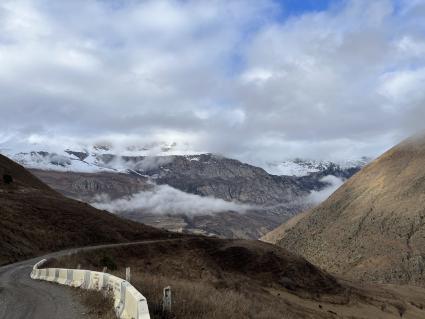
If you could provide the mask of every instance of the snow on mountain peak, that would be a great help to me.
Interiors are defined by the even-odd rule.
[[[169,144],[163,143],[158,143],[141,146],[130,146],[123,149],[116,149],[107,143],[99,143],[88,147],[72,148],[68,148],[62,151],[53,151],[47,147],[42,147],[39,145],[33,145],[33,150],[26,146],[17,151],[16,149],[0,149],[0,152],[24,166],[28,168],[47,170],[82,172],[98,172],[102,171],[115,172],[142,171],[163,165],[165,161],[169,161],[172,155],[181,155],[191,161],[199,161],[201,153],[183,150],[174,143]],[[364,157],[357,160],[337,161],[329,161],[302,159],[298,158],[287,160],[264,163],[257,165],[261,167],[271,174],[277,175],[298,176],[296,177],[306,176],[312,173],[324,171],[333,167],[338,167],[342,169],[346,169],[354,167],[362,167],[371,160],[368,158]]]
[[[267,163],[264,168],[268,173],[275,175],[280,175],[295,176],[299,177],[306,176],[312,173],[323,171],[333,166],[338,166],[343,169],[346,169],[354,167],[362,167],[368,163],[370,159],[366,157],[363,157],[357,160],[336,161],[318,160],[310,160],[295,158],[296,159],[285,160],[281,162],[275,162]]]

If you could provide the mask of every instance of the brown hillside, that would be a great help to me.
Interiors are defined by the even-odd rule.
[[[273,244],[276,244],[279,240],[283,238],[287,230],[292,228],[303,218],[308,215],[309,211],[301,213],[300,213],[294,216],[287,221],[283,224],[278,227],[260,238],[261,241]]]
[[[43,253],[69,247],[75,247],[94,244],[117,242],[123,242],[147,238],[167,237],[169,233],[162,231],[134,222],[122,219],[104,211],[100,211],[84,203],[66,198],[48,187],[22,167],[0,154],[0,265],[23,259]],[[4,175],[10,175],[14,180],[10,183],[5,183]]]
[[[122,247],[80,252],[75,255],[68,255],[56,260],[51,261],[49,267],[75,268],[79,264],[85,269],[101,270],[105,265],[116,275],[124,277],[125,267],[131,267],[132,276],[131,281],[147,298],[152,319],[174,318],[221,319],[244,319],[248,318],[265,319],[333,319],[337,318],[358,319],[396,319],[402,317],[408,319],[419,319],[425,317],[424,289],[408,287],[392,287],[381,285],[360,285],[338,280],[297,256],[279,247],[257,241],[237,240],[230,240],[196,237]],[[163,288],[171,285],[173,293],[172,313],[168,316],[161,313]],[[100,309],[93,309],[94,314]]]
[[[409,283],[425,285],[424,275],[425,239],[425,137],[416,137],[408,140],[395,147],[370,164],[347,182],[326,201],[311,211],[291,228],[285,230],[283,237],[278,244],[304,256],[313,263],[331,272],[350,276],[352,278],[397,283]]]

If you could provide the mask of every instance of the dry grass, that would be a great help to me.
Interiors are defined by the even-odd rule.
[[[260,298],[254,294],[250,295],[230,289],[218,289],[211,285],[204,282],[194,282],[186,280],[177,280],[159,275],[136,273],[134,276],[133,284],[138,290],[142,292],[149,302],[149,306],[152,319],[186,318],[209,319],[227,318],[232,319],[254,318],[261,319],[276,319],[295,318],[287,316],[288,309],[283,305],[276,305],[272,308],[270,304],[261,302],[265,298]],[[163,288],[170,285],[172,289],[172,309],[171,314],[163,313],[162,308],[162,300]]]
[[[111,272],[120,278],[125,278],[125,267],[130,266],[132,271],[131,282],[147,299],[152,319],[284,319],[288,318],[307,319],[332,319],[336,318],[357,319],[398,319],[403,312],[403,318],[416,319],[424,319],[423,300],[423,290],[404,287],[401,293],[401,287],[389,288],[358,285],[344,281],[330,290],[323,287],[333,283],[331,278],[311,267],[306,262],[287,254],[276,247],[259,242],[229,241],[214,239],[192,238],[122,247],[83,252],[51,261],[47,267],[56,267],[75,268],[79,263],[83,269],[101,270],[106,262],[117,270]],[[163,287],[172,286],[172,313],[163,313],[162,308]],[[95,313],[112,307],[94,303],[86,303]],[[291,285],[287,285],[287,279],[292,279]]]
[[[316,311],[310,312],[301,310],[296,306],[285,301],[282,297],[284,293],[288,293],[284,285],[286,281],[279,282],[289,270],[292,279],[293,293],[304,294],[305,290],[313,290],[312,284],[316,285],[316,291],[322,291],[324,286],[334,283],[332,279],[296,257],[287,254],[279,248],[259,242],[235,241],[201,238],[192,238],[134,246],[83,252],[49,261],[48,267],[66,267],[75,268],[79,263],[83,269],[101,270],[106,262],[117,270],[108,272],[124,279],[126,266],[132,266],[132,283],[147,299],[152,319],[172,319],[176,318],[193,319],[243,319],[247,318],[270,319],[301,318],[328,318],[329,316],[317,316]],[[172,313],[163,313],[162,308],[163,288],[170,285],[172,289]],[[307,277],[309,281],[308,285],[304,282]],[[335,301],[340,298],[336,296]]]
[[[262,319],[280,319],[301,318],[287,313],[291,311],[284,304],[280,304],[276,301],[271,299],[264,303],[266,299],[255,294],[249,295],[229,289],[218,289],[213,286],[203,282],[193,282],[186,280],[177,280],[159,275],[134,273],[132,283],[147,298],[148,302],[151,319],[175,319],[179,318],[190,319],[245,319],[249,318]],[[76,290],[79,298],[83,304],[88,310],[87,316],[91,319],[109,319],[116,318],[113,308],[113,302],[111,298],[105,298],[101,293],[93,291]],[[162,302],[163,288],[170,285],[172,289],[172,312],[163,311]],[[116,276],[124,277],[123,271],[113,272]]]
[[[88,309],[88,313],[85,314],[91,319],[117,319],[113,308],[113,298],[109,295],[105,296],[101,293],[94,291],[90,291],[86,290],[76,289],[76,293],[82,302]]]

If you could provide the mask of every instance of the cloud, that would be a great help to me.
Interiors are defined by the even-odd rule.
[[[103,195],[97,196],[91,204],[95,207],[113,212],[146,212],[156,214],[168,214],[175,215],[184,214],[189,216],[198,215],[204,215],[227,211],[233,211],[243,213],[250,209],[248,205],[225,201],[224,200],[211,197],[204,197],[183,192],[167,185],[159,185],[154,187],[152,191],[141,192],[133,195],[127,198],[122,198],[111,201],[107,196]]]
[[[53,147],[87,146],[100,140],[111,142],[117,149],[125,149],[129,144],[177,143],[179,151],[214,152],[251,162],[296,157],[339,159],[346,157],[374,156],[424,125],[416,121],[425,102],[423,87],[425,63],[423,37],[425,12],[422,1],[356,0],[339,2],[325,10],[283,15],[279,1],[268,0],[202,1],[153,0],[141,1],[70,1],[19,0],[1,2],[0,7],[0,81],[2,132],[0,149],[19,142],[44,141]]]
[[[172,156],[158,156],[160,157],[153,156],[149,156],[141,158],[124,158],[121,156],[117,156],[110,159],[99,157],[97,160],[100,166],[113,169],[124,170],[131,170],[140,172],[157,169],[164,165],[171,163],[175,158]]]
[[[135,163],[133,170],[142,171],[146,171],[155,169],[159,168],[164,165],[171,163],[173,161],[173,157],[146,157],[141,160]]]
[[[323,189],[319,191],[313,191],[309,194],[307,198],[307,202],[309,202],[315,205],[319,204],[324,201],[331,195],[341,186],[343,185],[344,181],[343,179],[336,177],[332,175],[328,175],[328,176],[323,177],[320,181],[328,184],[328,186]]]

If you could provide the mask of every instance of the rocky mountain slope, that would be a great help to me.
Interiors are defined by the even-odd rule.
[[[342,166],[329,162],[315,166],[315,171],[303,176],[278,176],[267,173],[264,169],[213,154],[161,156],[121,156],[109,154],[107,150],[96,150],[91,151],[66,151],[62,154],[39,152],[17,153],[10,156],[27,167],[32,168],[32,172],[53,188],[67,196],[91,203],[100,201],[103,206],[121,215],[141,222],[175,231],[181,231],[226,237],[249,238],[258,238],[279,225],[290,217],[314,204],[308,197],[311,192],[325,189],[332,185],[324,177],[331,175],[345,180],[359,170],[360,166]],[[165,210],[158,214],[144,204],[140,205],[139,195],[158,193],[158,185],[168,185],[187,194],[191,194],[206,198],[218,199],[244,206],[243,211],[225,208],[221,210],[187,212],[182,209],[170,213]],[[128,205],[132,209],[121,210],[103,204],[118,198],[125,199],[132,203],[137,201],[139,205]],[[178,206],[177,200],[173,197],[167,197],[162,200]],[[312,166],[310,162],[302,163],[297,159],[297,165]]]
[[[99,160],[112,168],[118,161],[122,167],[132,167],[124,173],[106,171],[95,173],[85,173],[41,170],[32,170],[33,173],[49,185],[67,196],[91,203],[97,200],[95,195],[107,195],[107,199],[101,199],[101,204],[117,198],[128,198],[129,202],[137,201],[137,195],[141,192],[154,192],[157,185],[168,185],[185,193],[197,195],[203,198],[214,198],[245,205],[244,212],[228,210],[224,207],[222,211],[209,212],[208,210],[201,210],[192,214],[166,212],[159,214],[153,213],[144,205],[133,205],[131,210],[114,210],[120,215],[141,222],[175,231],[185,231],[225,237],[258,238],[310,204],[301,200],[309,194],[309,189],[292,177],[276,176],[268,174],[262,169],[238,161],[207,154],[197,156],[176,156],[152,158],[140,157],[119,157],[111,155],[99,155]],[[164,201],[177,201],[173,198],[165,197]],[[321,187],[327,187],[325,183]]]
[[[135,174],[111,172],[89,173],[56,171],[35,169],[30,169],[31,172],[41,180],[65,196],[81,200],[81,201],[90,202],[97,196],[101,194],[107,194],[111,200],[127,196],[136,193],[151,190],[153,186],[149,181],[148,177]]]
[[[101,211],[81,202],[67,198],[50,188],[22,167],[0,154],[0,264],[4,264],[33,256],[49,251],[70,247],[101,243],[122,242],[139,239],[167,237],[168,233],[154,228],[117,217],[107,212]]]
[[[331,272],[359,279],[397,283],[412,283],[425,286],[425,169],[425,137],[416,137],[407,140],[387,152],[349,180],[326,201],[302,217],[281,229],[282,238],[276,242],[282,246],[305,257],[312,262]]]

